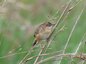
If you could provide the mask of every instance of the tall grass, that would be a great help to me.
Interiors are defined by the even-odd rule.
[[[23,0],[19,1],[9,0],[2,0],[4,1],[0,1],[0,22],[0,64],[85,64],[86,56],[86,46],[85,48],[86,42],[86,5],[86,1],[84,0],[58,0],[60,1],[52,0],[36,0],[38,1],[30,0]],[[47,22],[45,21],[49,21],[53,23],[56,23],[56,26],[55,26],[49,42],[42,41],[41,43],[43,43],[43,48],[40,47],[40,44],[37,44],[35,48],[31,50],[32,44],[34,40],[33,34],[36,26],[37,27],[40,23]]]

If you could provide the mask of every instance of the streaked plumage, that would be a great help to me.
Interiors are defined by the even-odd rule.
[[[33,46],[42,40],[47,40],[49,36],[52,31],[52,29],[54,25],[55,24],[53,24],[49,22],[46,22],[44,23],[40,25],[39,25],[34,34],[35,40],[33,44]]]

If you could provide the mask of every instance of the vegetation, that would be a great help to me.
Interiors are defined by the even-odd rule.
[[[86,61],[86,0],[0,0],[0,64],[86,64],[85,59]],[[47,43],[46,41],[42,41],[41,44],[37,44],[32,50],[32,44],[34,40],[34,39],[33,35],[35,30],[37,26],[44,22],[46,22],[48,21],[56,24],[55,29],[54,27],[53,33],[51,36],[50,41]],[[42,44],[43,46],[43,48],[39,46]]]

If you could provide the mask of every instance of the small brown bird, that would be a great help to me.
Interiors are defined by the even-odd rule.
[[[53,24],[49,22],[46,22],[44,23],[40,25],[39,25],[34,34],[35,40],[33,44],[33,46],[38,43],[42,40],[44,40],[48,41],[49,35],[50,35],[55,24]]]

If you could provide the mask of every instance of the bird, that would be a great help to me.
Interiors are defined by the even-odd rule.
[[[43,40],[46,40],[48,43],[49,38],[49,34],[50,35],[55,24],[53,24],[50,22],[45,22],[43,23],[37,27],[37,28],[34,33],[34,38],[35,38],[33,43],[32,46],[34,46],[38,43]]]

